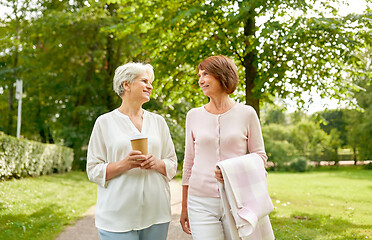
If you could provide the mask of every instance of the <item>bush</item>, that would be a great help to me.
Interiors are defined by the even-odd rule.
[[[372,170],[372,162],[369,163],[363,166],[364,169],[368,170]]]
[[[73,150],[69,148],[51,144],[44,144],[39,142],[22,139],[18,139],[14,137],[6,135],[0,131],[0,180],[12,178],[19,178],[27,176],[36,176],[70,171],[73,160]]]
[[[290,170],[292,170],[298,172],[305,172],[307,169],[307,159],[304,157],[299,157],[294,160],[294,161],[290,163]]]
[[[295,158],[296,148],[292,143],[288,141],[290,139],[289,134],[290,136],[290,128],[276,124],[269,124],[271,125],[266,125],[262,128],[265,145],[266,152],[268,157],[268,161],[272,162],[274,166],[273,165],[269,170],[284,171],[288,170],[288,164],[291,160]]]
[[[269,161],[273,162],[274,166],[274,170],[285,171],[288,164],[295,156],[292,154],[296,151],[295,150],[294,146],[286,141],[281,141],[271,140],[271,139],[267,141],[265,139],[265,145],[266,151],[268,158]]]

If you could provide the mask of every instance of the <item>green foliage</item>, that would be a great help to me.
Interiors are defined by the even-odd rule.
[[[351,120],[350,127],[352,128],[350,133],[351,141],[355,144],[359,154],[361,160],[368,159],[372,159],[372,96],[372,64],[371,66],[372,49],[370,45],[363,52],[362,50],[359,54],[361,58],[361,63],[364,75],[358,77],[357,83],[359,87],[359,91],[355,91],[355,97],[359,106],[362,110],[364,114],[356,114],[353,116],[351,116]]]
[[[314,161],[319,163],[322,160],[328,160],[328,153],[333,150],[330,144],[330,137],[322,130],[318,124],[305,120],[293,125],[270,124],[262,126],[263,135],[265,144],[265,148],[268,156],[268,160],[274,164],[274,170],[291,170],[291,162],[295,170],[306,169],[306,160]],[[305,162],[305,166],[303,166],[303,159]]]
[[[49,144],[43,144],[38,142],[21,139],[6,135],[0,132],[0,180],[12,178],[19,178],[29,176],[34,176],[45,175],[53,173],[61,173],[70,171],[73,159],[73,151],[69,148],[61,146]]]
[[[171,80],[167,89],[172,89],[188,92],[191,79],[189,73],[179,70],[194,67],[204,58],[214,54],[225,54],[236,60],[242,81],[238,88],[239,94],[235,97],[241,101],[245,98],[246,102],[254,106],[258,111],[258,99],[268,101],[275,96],[297,98],[301,105],[306,105],[301,98],[303,91],[317,90],[323,96],[330,96],[338,98],[347,95],[349,87],[354,84],[343,76],[344,69],[360,59],[354,54],[354,50],[363,47],[363,42],[368,42],[370,35],[365,34],[365,26],[370,26],[368,11],[361,15],[351,15],[344,17],[337,16],[337,12],[332,6],[336,1],[322,2],[322,7],[315,9],[314,5],[320,1],[274,1],[269,4],[265,1],[185,1],[179,2],[157,1],[142,7],[147,12],[157,12],[155,16],[150,14],[143,19],[151,22],[153,27],[148,30],[148,44],[144,48],[150,47],[152,60],[160,71],[161,76]],[[173,100],[173,92],[166,90],[170,95]],[[330,83],[332,82],[332,91],[328,91]],[[192,98],[199,98],[196,94]],[[200,90],[191,90],[198,93]]]
[[[274,164],[274,170],[280,170],[285,169],[287,164],[293,160],[296,157],[297,151],[290,139],[291,132],[290,128],[282,125],[276,124],[270,124],[268,125],[263,125],[262,129],[266,152],[268,157],[268,160]]]
[[[303,121],[298,123],[293,127],[291,135],[291,140],[298,151],[301,155],[306,156],[312,161],[318,162],[322,159],[320,158],[328,148],[327,142],[329,142],[328,138],[329,138],[327,134],[323,131],[321,129],[318,125],[310,121]]]
[[[368,163],[368,164],[364,166],[364,169],[368,170],[372,170],[372,162]]]
[[[294,171],[297,172],[305,172],[307,169],[307,162],[308,160],[304,157],[299,157],[294,160],[295,161],[290,162],[289,169]]]
[[[85,172],[73,172],[37,177],[29,177],[21,179],[14,179],[0,182],[0,239],[39,240],[46,240],[55,239],[60,232],[68,225],[72,224],[77,220],[83,216],[87,209],[95,204],[96,198],[96,184],[89,182]]]
[[[282,107],[277,106],[272,104],[265,104],[263,109],[261,111],[261,118],[260,118],[264,125],[265,124],[267,125],[272,123],[277,124],[286,125],[287,123],[286,115],[285,113],[285,109]]]
[[[130,14],[124,14],[131,9],[130,5],[122,6],[93,1],[87,2],[78,1],[73,4],[68,1],[38,1],[38,11],[30,21],[25,21],[19,36],[22,51],[18,52],[19,62],[24,68],[17,71],[17,77],[22,78],[24,83],[23,115],[22,135],[27,138],[47,143],[58,143],[73,148],[75,152],[75,161],[74,166],[84,166],[85,149],[95,120],[99,115],[115,108],[120,103],[119,99],[112,90],[112,79],[115,68],[122,63],[133,60],[138,50],[140,29],[139,25],[130,24]],[[0,105],[1,111],[5,112],[3,122],[8,122],[12,121],[9,133],[15,135],[15,123],[16,115],[15,111],[9,112],[7,105]],[[12,99],[13,86],[11,81],[1,81],[0,86],[3,90],[4,100]],[[15,68],[9,60],[14,54],[0,56],[7,65],[9,72]],[[125,33],[116,27],[121,22],[127,22],[129,27]],[[15,34],[14,27],[9,20],[8,38]],[[7,131],[6,124],[0,124],[0,130]],[[31,14],[32,10],[25,8],[26,14]],[[15,17],[11,15],[7,18],[11,20]],[[5,52],[6,46],[1,50]]]
[[[99,115],[115,108],[121,103],[112,90],[112,77],[116,67],[130,61],[150,62],[154,66],[155,78],[152,104],[145,107],[166,117],[175,143],[179,159],[183,159],[183,133],[185,113],[191,108],[203,105],[208,101],[198,86],[195,69],[198,63],[205,57],[216,54],[222,54],[232,57],[237,65],[241,81],[236,92],[232,97],[237,101],[250,103],[259,112],[259,101],[271,101],[277,96],[284,98],[298,98],[300,107],[306,105],[300,98],[302,93],[314,89],[322,94],[340,98],[348,97],[349,90],[354,88],[354,80],[368,75],[362,60],[364,56],[355,54],[356,50],[363,48],[370,39],[370,9],[359,15],[354,14],[342,17],[333,14],[325,16],[325,12],[336,13],[332,5],[339,0],[324,2],[321,8],[314,8],[315,1],[274,1],[269,4],[265,1],[199,1],[142,1],[125,0],[105,1],[41,1],[0,1],[12,9],[12,13],[1,18],[0,45],[1,52],[0,59],[0,130],[15,136],[17,114],[14,83],[17,78],[24,81],[22,134],[25,138],[48,143],[56,143],[74,148],[75,166],[84,169],[85,151],[94,122]],[[357,149],[366,158],[370,147],[366,145]],[[280,112],[270,122],[281,122]],[[350,72],[350,77],[344,78],[344,71]],[[370,126],[366,124],[362,127],[367,131]]]
[[[371,64],[370,60],[372,55],[370,46],[365,46],[367,47],[357,53],[360,59],[355,68],[360,68],[360,73],[356,75],[355,84],[359,87],[353,90],[353,94],[357,104],[356,109],[343,109],[327,110],[322,112],[316,113],[316,121],[320,123],[322,129],[330,135],[330,146],[333,152],[329,154],[331,159],[337,162],[337,148],[348,146],[353,149],[354,161],[361,160],[367,160],[372,158],[372,127],[371,122],[372,112],[371,103],[372,105],[371,82]]]
[[[337,130],[337,133],[339,136],[340,143],[339,146],[343,146],[347,144],[347,133],[346,129],[347,125],[347,120],[344,115],[345,115],[345,111],[343,110],[334,109],[332,110],[328,110],[321,112],[317,113],[318,116],[324,120],[320,123],[320,127],[328,134],[331,134],[332,129],[333,131]]]

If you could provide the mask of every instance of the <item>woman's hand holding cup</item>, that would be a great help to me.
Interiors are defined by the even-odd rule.
[[[161,160],[156,158],[156,157],[151,154],[150,154],[146,156],[146,160],[141,163],[141,169],[144,169],[155,170],[161,173],[166,176],[166,172],[165,165],[164,161]]]
[[[130,169],[140,167],[142,162],[145,160],[146,160],[146,156],[141,153],[140,151],[136,150],[132,150],[128,155],[123,161],[126,166],[127,164],[127,169],[130,170]]]

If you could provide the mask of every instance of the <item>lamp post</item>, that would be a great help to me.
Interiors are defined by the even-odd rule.
[[[22,103],[23,85],[23,81],[21,80],[16,80],[16,94],[15,96],[18,101],[18,109],[17,126],[17,138],[20,138],[21,120]]]

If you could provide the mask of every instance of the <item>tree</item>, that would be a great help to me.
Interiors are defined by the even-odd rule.
[[[327,18],[312,6],[320,1],[224,1],[220,0],[210,1],[193,0],[179,1],[112,0],[108,1],[81,0],[39,1],[1,1],[0,4],[10,4],[18,13],[1,19],[1,25],[0,86],[0,129],[10,133],[15,131],[14,81],[21,77],[24,82],[23,120],[22,133],[26,138],[47,142],[54,142],[74,148],[77,160],[83,157],[92,127],[97,116],[112,109],[121,102],[112,90],[112,76],[115,68],[125,62],[134,61],[150,62],[154,66],[155,76],[153,99],[145,107],[165,116],[177,143],[177,152],[183,152],[183,132],[186,113],[191,107],[200,106],[208,101],[199,89],[196,79],[196,66],[203,58],[215,54],[222,54],[232,57],[237,64],[242,80],[234,96],[237,101],[249,103],[259,112],[260,101],[271,101],[274,96],[295,98],[314,87],[325,95],[329,94],[338,97],[349,91],[348,87],[352,85],[342,77],[342,70],[354,73],[351,79],[360,77],[359,73],[361,56],[352,53],[370,39],[369,8],[365,14]],[[328,4],[324,4],[324,10],[333,10]],[[331,91],[325,91],[331,81]],[[355,64],[356,68],[348,68],[351,63]]]
[[[269,161],[273,163],[273,168],[276,170],[281,170],[286,169],[289,163],[295,159],[298,153],[295,146],[293,144],[291,139],[291,135],[292,127],[273,123],[266,125],[265,123],[262,127],[263,136],[265,144],[265,148]]]
[[[331,133],[333,129],[337,130],[337,135],[335,131],[333,134],[333,137],[336,137],[338,134],[340,139],[340,145],[338,146],[343,146],[347,144],[347,134],[346,127],[347,123],[344,114],[345,116],[345,110],[343,109],[333,109],[331,110],[327,110],[320,112],[316,113],[317,117],[315,118],[317,118],[321,117],[322,121],[320,121],[320,126],[328,135],[332,135]]]
[[[363,15],[352,14],[345,17],[337,16],[337,9],[331,6],[340,1],[268,1],[259,0],[253,1],[216,0],[216,1],[188,0],[184,1],[156,1],[143,5],[139,10],[147,14],[151,11],[157,13],[146,15],[143,20],[152,24],[147,33],[148,43],[143,49],[151,49],[149,55],[162,77],[167,79],[167,83],[158,83],[164,93],[174,102],[184,101],[178,97],[181,92],[201,105],[199,91],[194,89],[197,85],[195,79],[195,67],[205,57],[216,54],[223,54],[232,57],[236,62],[239,68],[240,74],[244,80],[239,87],[236,98],[242,100],[240,97],[245,96],[245,103],[252,105],[259,114],[260,100],[269,101],[273,96],[297,98],[300,105],[304,105],[300,95],[305,91],[316,90],[323,96],[329,96],[339,98],[346,96],[352,84],[344,78],[343,74],[353,62],[359,60],[354,52],[370,39],[371,24],[369,20],[370,9]],[[315,8],[316,3],[319,7]]]
[[[319,125],[310,121],[302,121],[293,126],[291,136],[291,141],[298,151],[300,156],[304,156],[308,158],[313,161],[318,162],[319,165],[322,158],[321,157],[328,151],[329,147],[328,142],[329,144],[329,136],[321,129]]]
[[[74,148],[76,161],[85,157],[84,147],[88,142],[94,122],[98,115],[113,109],[120,104],[120,100],[112,90],[112,79],[115,68],[123,62],[130,61],[142,56],[137,49],[140,42],[141,26],[129,22],[131,15],[125,14],[133,8],[130,4],[122,6],[117,4],[92,1],[37,1],[37,11],[22,29],[20,41],[22,52],[22,77],[24,81],[23,122],[22,134],[27,138],[47,142],[54,142]],[[15,55],[11,50],[1,59],[8,67]],[[10,21],[4,23],[5,33],[10,37],[12,26]],[[10,82],[1,86],[5,95],[13,84]],[[125,32],[118,30],[116,25],[121,22],[125,22]],[[5,70],[1,69],[0,76],[9,75]],[[14,118],[14,112],[4,111]]]
[[[137,53],[136,46],[140,43],[137,31],[140,26],[126,24],[126,32],[119,32],[116,25],[121,22],[128,22],[128,16],[124,13],[129,10],[131,6],[122,6],[112,3],[79,1],[72,5],[69,1],[50,2],[45,0],[43,7],[42,16],[35,20],[30,31],[29,42],[39,47],[34,51],[32,61],[40,64],[31,71],[29,77],[39,83],[39,88],[34,87],[28,91],[34,102],[29,104],[36,108],[40,106],[40,112],[45,114],[33,118],[43,117],[41,122],[46,123],[52,131],[53,136],[67,146],[74,148],[76,162],[84,166],[85,162],[78,161],[86,157],[85,149],[95,120],[98,116],[115,108],[120,104],[120,98],[112,91],[112,80],[114,71],[121,63],[133,60]],[[44,69],[41,73],[36,69]],[[46,93],[45,89],[52,89]]]
[[[4,17],[0,21],[0,38],[1,36],[0,45],[1,54],[0,59],[1,66],[0,73],[0,79],[1,77],[0,87],[6,91],[8,103],[7,109],[1,109],[4,115],[3,121],[6,122],[0,130],[4,131],[6,133],[15,135],[15,131],[14,123],[16,118],[15,105],[15,83],[17,79],[21,79],[21,75],[23,70],[23,52],[26,47],[23,43],[21,37],[23,28],[29,24],[27,17],[35,10],[30,4],[30,1],[27,0],[19,2],[19,1],[12,0],[10,1],[0,1],[0,6],[8,7],[12,11],[9,13],[4,13]]]
[[[347,145],[351,147],[353,154],[354,165],[356,165],[359,158],[358,155],[358,151],[360,143],[360,137],[362,134],[360,131],[360,127],[361,119],[363,119],[363,114],[362,112],[355,109],[353,109],[345,111],[344,116],[347,123],[346,126],[347,136],[346,134],[347,140]]]
[[[340,137],[341,133],[335,128],[332,128],[329,134],[329,141],[328,145],[330,146],[331,150],[331,158],[328,160],[331,160],[335,162],[335,165],[338,165],[339,160],[338,153],[338,149],[341,145],[341,141]]]
[[[357,143],[357,148],[360,159],[372,159],[372,93],[372,49],[370,45],[366,45],[366,48],[362,51],[358,53],[361,60],[355,64],[359,64],[355,67],[362,70],[357,73],[357,77],[356,82],[359,87],[358,91],[355,91],[355,97],[360,108],[363,114],[355,114],[355,116],[350,117],[350,124],[352,128],[350,138],[350,143]],[[354,122],[359,122],[353,126]],[[356,158],[355,161],[356,164]]]
[[[284,107],[272,104],[265,104],[263,109],[261,111],[261,122],[264,124],[272,124],[272,123],[285,125],[287,122],[285,111]]]

